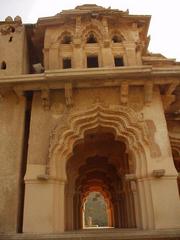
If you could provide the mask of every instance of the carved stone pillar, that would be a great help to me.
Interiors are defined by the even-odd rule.
[[[49,179],[43,178],[45,179],[39,177],[39,180],[37,174],[44,171],[41,166],[37,165],[38,166],[28,166],[28,168],[25,179],[26,188],[25,193],[24,216],[23,232],[28,233],[34,232],[41,233],[49,233],[64,232],[64,188],[65,182],[61,180]],[[31,169],[35,167],[37,169]]]
[[[114,60],[113,56],[112,51],[109,45],[108,45],[104,47],[103,46],[101,50],[102,56],[102,63],[103,67],[114,67]]]
[[[123,44],[125,48],[126,54],[127,56],[128,66],[132,66],[137,65],[136,49],[136,45],[133,41],[132,43],[130,42],[126,42],[128,43],[123,43]]]
[[[49,68],[49,49],[48,48],[44,48],[43,50],[44,60],[44,66],[45,70],[48,70]]]
[[[65,230],[70,231],[74,230],[73,229],[73,220],[74,216],[73,205],[73,192],[69,192],[69,194],[68,192],[66,196],[65,200],[66,198],[65,205],[66,212],[65,215],[66,225]]]
[[[76,192],[73,199],[74,199],[73,202],[73,203],[74,219],[73,217],[74,224],[73,224],[74,226],[74,230],[76,230],[80,229],[81,225],[80,227],[80,207],[81,203],[80,194],[79,192]]]
[[[60,64],[59,61],[59,45],[57,44],[55,45],[51,48],[49,50],[49,69],[59,69]]]
[[[137,188],[139,204],[139,210],[141,221],[141,226],[139,226],[143,229],[154,229],[154,218],[152,204],[151,200],[150,187],[149,179],[147,178],[141,178],[137,179]]]
[[[76,68],[82,68],[86,67],[84,65],[83,50],[82,47],[78,46],[81,44],[79,39],[77,39],[73,41],[76,41],[76,43],[74,43],[73,54],[73,67]]]
[[[141,227],[140,212],[139,205],[139,201],[137,191],[136,183],[135,181],[131,181],[131,188],[133,196],[134,204],[135,220],[136,227],[139,228]]]

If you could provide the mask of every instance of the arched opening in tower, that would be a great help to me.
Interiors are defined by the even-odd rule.
[[[86,133],[83,140],[74,146],[73,154],[67,163],[66,169],[67,171],[67,183],[65,189],[65,200],[66,208],[65,212],[66,222],[66,230],[75,230],[89,228],[102,228],[106,227],[125,228],[132,228],[136,227],[134,194],[132,189],[131,182],[127,181],[125,176],[134,172],[134,164],[131,160],[131,153],[128,154],[128,150],[122,139],[115,139],[115,134],[109,129],[103,129],[99,127]]]
[[[104,197],[101,193],[102,192],[95,191],[93,191],[89,193],[88,194],[84,201],[82,215],[83,213],[83,229],[92,228],[99,228],[108,227],[110,223],[109,224],[108,217],[108,205]]]

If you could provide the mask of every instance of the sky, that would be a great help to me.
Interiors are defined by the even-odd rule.
[[[52,16],[62,11],[63,10],[72,9],[79,5],[90,3],[91,4],[96,4],[105,7],[110,7],[113,9],[117,9],[125,11],[129,8],[129,13],[132,14],[151,15],[151,21],[148,35],[152,36],[151,37],[150,44],[148,50],[154,53],[160,53],[169,58],[173,58],[180,62],[180,0],[110,0],[112,1],[104,0],[47,0],[0,0],[0,21],[4,21],[7,16],[12,16],[13,18],[18,15],[21,16],[23,23],[36,23],[38,18],[43,17]]]

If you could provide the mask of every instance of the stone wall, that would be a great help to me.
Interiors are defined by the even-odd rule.
[[[21,25],[17,27],[14,27],[14,32],[9,32],[5,34],[0,34],[0,76],[3,75],[15,75],[24,74],[29,72],[29,68],[28,51],[26,33],[25,26]],[[3,62],[6,64],[6,68],[4,69],[3,70],[1,66]],[[9,27],[7,22],[4,26],[5,28]]]
[[[16,232],[18,212],[19,184],[20,171],[22,159],[23,143],[24,124],[25,106],[25,102],[24,98],[18,100],[16,96],[12,93],[8,93],[5,98],[0,104],[0,159],[0,196],[0,232]]]

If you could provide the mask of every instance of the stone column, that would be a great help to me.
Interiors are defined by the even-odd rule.
[[[152,205],[151,192],[149,180],[149,179],[145,177],[143,178],[137,178],[137,190],[139,203],[139,207],[140,219],[141,219],[140,224],[141,222],[140,227],[143,229],[154,229],[154,217]]]
[[[127,65],[129,66],[133,66],[137,65],[137,61],[136,50],[136,44],[133,42],[126,42],[126,43],[124,42],[123,44],[125,48],[127,59]]]
[[[81,39],[77,38],[74,39],[73,54],[73,68],[83,68],[85,67],[84,64],[83,48],[80,46],[82,46]]]
[[[155,224],[155,229],[160,229],[165,228],[163,229],[172,228],[179,228],[180,226],[180,207],[179,194],[177,186],[177,175],[172,176],[165,176],[159,179],[160,178],[153,178],[150,180],[151,186],[153,205],[154,216]]]
[[[73,230],[73,219],[74,215],[73,206],[73,192],[68,192],[65,200],[66,201],[65,203],[66,207],[64,208],[66,208],[66,212],[65,216],[66,220],[66,225],[65,230],[69,231],[72,230]]]
[[[49,48],[44,48],[43,50],[44,62],[44,66],[45,70],[48,70],[49,68]]]
[[[49,49],[49,60],[48,58],[49,62],[49,67],[50,71],[52,69],[59,69],[60,65],[59,52],[59,44],[54,45],[52,48]]]
[[[11,233],[17,231],[18,225],[18,215],[21,214],[19,207],[22,204],[20,196],[21,190],[20,186],[21,180],[21,174],[20,172],[22,161],[24,161],[22,153],[24,145],[23,143],[24,137],[25,115],[26,107],[26,101],[24,97],[20,96],[15,96],[14,92],[8,91],[6,95],[5,93],[0,100],[0,233],[6,232]]]
[[[29,163],[25,178],[26,187],[25,192],[24,218],[23,232],[28,233],[49,233],[64,232],[64,190],[65,182],[61,180],[49,179],[45,177],[47,175],[41,175],[44,171],[45,166],[39,165],[30,165]]]
[[[133,196],[134,202],[135,219],[135,223],[137,228],[140,228],[141,227],[140,214],[139,205],[138,196],[137,192],[136,183],[135,181],[131,181],[131,188]]]
[[[154,217],[154,228],[157,229],[177,228],[180,227],[180,205],[178,189],[177,182],[177,172],[174,165],[173,161],[172,152],[168,135],[168,131],[161,97],[159,92],[159,88],[155,87],[153,93],[153,97],[151,102],[148,106],[144,106],[143,112],[149,135],[149,156],[147,150],[147,156],[148,176],[142,180],[141,180],[141,185],[144,184],[146,188],[149,188],[150,195],[145,192],[147,200],[149,198],[153,199],[152,200],[152,209]],[[158,113],[158,116],[154,113]]]
[[[110,42],[108,41],[106,42],[104,42],[104,46],[101,48],[102,60],[102,67],[114,67],[114,58],[112,52],[112,50],[110,46]]]

